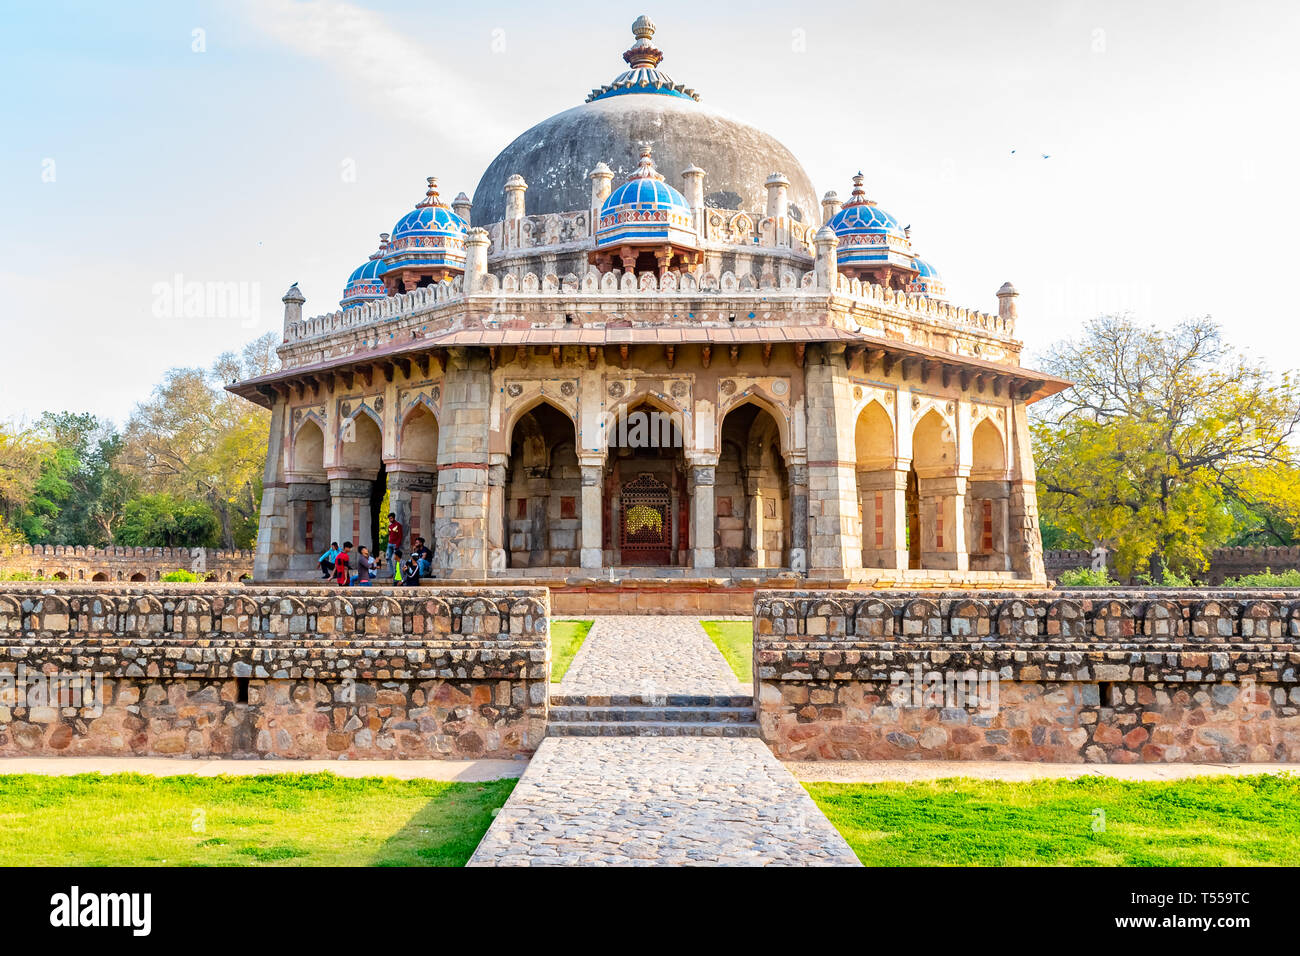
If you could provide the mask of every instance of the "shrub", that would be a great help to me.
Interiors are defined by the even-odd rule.
[[[161,576],[159,581],[170,583],[194,583],[201,580],[197,574],[182,569],[178,569]]]
[[[1118,583],[1110,578],[1108,569],[1104,568],[1097,570],[1089,568],[1077,568],[1064,571],[1059,575],[1058,584],[1064,587],[1099,587],[1114,586]]]
[[[1275,573],[1266,567],[1265,572],[1225,579],[1224,587],[1258,587],[1281,588],[1300,588],[1300,570],[1292,569]]]

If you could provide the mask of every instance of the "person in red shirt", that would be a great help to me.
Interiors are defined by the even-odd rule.
[[[338,555],[335,560],[334,571],[334,576],[336,581],[339,586],[348,586],[350,578],[350,570],[349,565],[351,557],[352,542],[348,541],[344,543],[343,549]]]
[[[402,542],[403,528],[402,524],[397,520],[395,513],[389,513],[388,518],[388,532],[386,552],[386,556],[387,562],[391,565],[393,558],[394,551],[401,546]]]

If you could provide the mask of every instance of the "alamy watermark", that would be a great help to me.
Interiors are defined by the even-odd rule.
[[[259,282],[226,281],[188,281],[178,272],[170,282],[162,281],[152,284],[151,291],[153,298],[151,310],[155,317],[165,319],[237,319],[243,329],[256,327],[260,320],[261,291]]]
[[[655,410],[647,411],[638,409],[624,415],[606,418],[607,444],[612,448],[638,449],[643,448],[682,448],[684,444],[684,425],[680,413]]]
[[[15,671],[0,672],[0,706],[16,708],[77,708],[84,717],[102,717],[104,701],[102,675],[88,671],[63,671],[45,672],[31,669],[19,662]]]
[[[914,664],[910,671],[897,671],[891,674],[889,699],[892,706],[931,709],[972,709],[981,717],[993,717],[999,712],[999,673],[991,670],[937,670],[925,671],[920,664]]]

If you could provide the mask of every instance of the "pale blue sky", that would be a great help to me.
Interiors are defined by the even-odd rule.
[[[516,133],[581,99],[622,70],[631,20],[644,11],[658,23],[665,72],[701,92],[704,102],[769,130],[800,158],[818,190],[848,194],[852,172],[863,168],[872,198],[912,227],[915,246],[942,271],[954,302],[992,311],[995,289],[1008,278],[1021,289],[1019,334],[1032,352],[1101,310],[1126,309],[1161,324],[1208,312],[1227,326],[1233,341],[1284,368],[1300,350],[1300,317],[1293,292],[1300,202],[1297,178],[1300,6],[1289,2],[885,2],[713,4],[664,0],[654,3],[170,2],[105,5],[10,1],[0,11],[0,88],[5,89],[0,173],[0,319],[6,358],[0,384],[0,419],[33,418],[44,408],[86,409],[122,420],[171,365],[200,365],[281,323],[280,294],[297,279],[312,315],[336,308],[343,282],[437,174],[446,197],[473,191],[483,167]],[[177,277],[259,289],[256,319],[159,317],[156,287]]]

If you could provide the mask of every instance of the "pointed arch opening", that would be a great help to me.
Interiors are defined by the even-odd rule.
[[[991,419],[986,418],[977,425],[972,436],[972,463],[967,495],[966,511],[969,566],[974,570],[1009,571],[1011,567],[1009,548],[1009,522],[1010,484],[1008,478],[1006,445],[1003,433]]]
[[[581,474],[577,454],[576,429],[568,413],[548,401],[542,401],[516,419],[507,438],[509,449],[503,494],[504,544],[507,567],[576,567],[580,564],[581,530]]]
[[[787,465],[782,450],[782,430],[776,417],[759,401],[747,401],[732,407],[725,414],[720,428],[721,444],[714,489],[715,527],[715,560],[718,567],[787,567],[792,535],[792,500]]]
[[[906,496],[908,472],[899,470],[896,433],[892,415],[878,399],[871,399],[859,413],[855,426],[855,451],[856,477],[861,528],[861,551],[863,568],[908,568],[908,500]]]
[[[607,450],[603,475],[602,514],[602,549],[614,564],[632,566],[669,566],[687,564],[690,540],[685,454],[686,431],[683,416],[671,403],[655,393],[640,392],[621,404],[607,421],[604,442]]]

